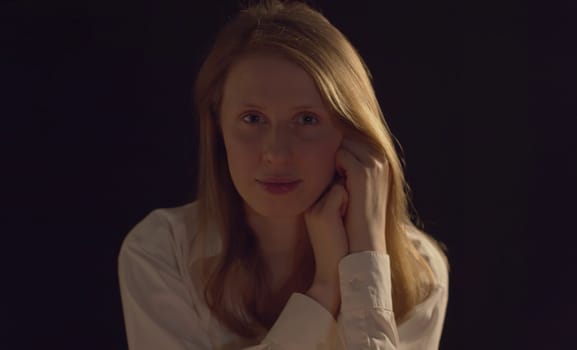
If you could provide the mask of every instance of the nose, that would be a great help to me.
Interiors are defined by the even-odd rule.
[[[290,157],[292,153],[291,148],[291,138],[289,133],[281,127],[277,125],[276,127],[270,129],[265,138],[263,153],[263,157],[266,162],[273,163],[282,163],[287,161]]]

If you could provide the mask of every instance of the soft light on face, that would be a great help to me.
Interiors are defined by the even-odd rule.
[[[335,155],[343,137],[323,102],[313,79],[299,66],[281,57],[265,55],[251,55],[243,58],[231,67],[225,81],[221,109],[221,128],[226,150],[231,178],[238,192],[251,209],[264,216],[295,216],[301,214],[314,203],[332,181],[335,171]],[[274,176],[302,180],[295,190],[282,194],[271,194],[257,181]]]

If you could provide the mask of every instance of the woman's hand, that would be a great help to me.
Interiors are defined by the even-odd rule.
[[[336,164],[337,170],[345,179],[345,184],[349,197],[348,207],[345,218],[345,230],[347,234],[349,246],[349,254],[363,251],[375,251],[386,252],[385,228],[386,224],[386,207],[388,198],[389,164],[384,156],[377,156],[365,146],[357,142],[345,139],[336,155]]]
[[[386,252],[385,230],[386,208],[388,189],[388,165],[386,160],[371,156],[366,148],[360,144],[345,140],[336,154],[336,166],[339,177],[319,200],[305,212],[304,217],[315,259],[316,268],[314,281],[307,294],[323,305],[336,317],[340,303],[340,289],[338,277],[338,264],[343,257],[351,253],[369,250]]]
[[[312,285],[307,294],[321,304],[336,317],[340,303],[340,289],[338,275],[338,262],[349,253],[347,238],[342,217],[346,209],[346,204],[349,199],[342,180],[336,179],[323,195],[304,213],[304,217],[315,260],[316,271]]]

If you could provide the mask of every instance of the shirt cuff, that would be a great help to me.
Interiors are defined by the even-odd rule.
[[[390,259],[388,254],[374,251],[366,251],[355,253],[345,256],[339,263],[339,274],[341,293],[341,311],[345,312],[368,308],[382,308],[392,311],[392,297],[390,263]]]
[[[293,293],[273,326],[263,341],[267,342],[285,345],[297,345],[302,349],[311,349],[316,348],[320,344],[328,342],[337,333],[336,322],[331,313],[313,299],[301,293]]]

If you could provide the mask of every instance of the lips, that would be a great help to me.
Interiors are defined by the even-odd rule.
[[[301,180],[283,179],[264,179],[256,181],[266,184],[292,184],[300,181]]]
[[[297,188],[302,180],[290,181],[292,182],[286,182],[289,180],[274,180],[268,179],[265,181],[276,181],[274,182],[263,182],[257,179],[257,182],[261,185],[263,189],[269,193],[277,195],[284,194],[291,192]]]

